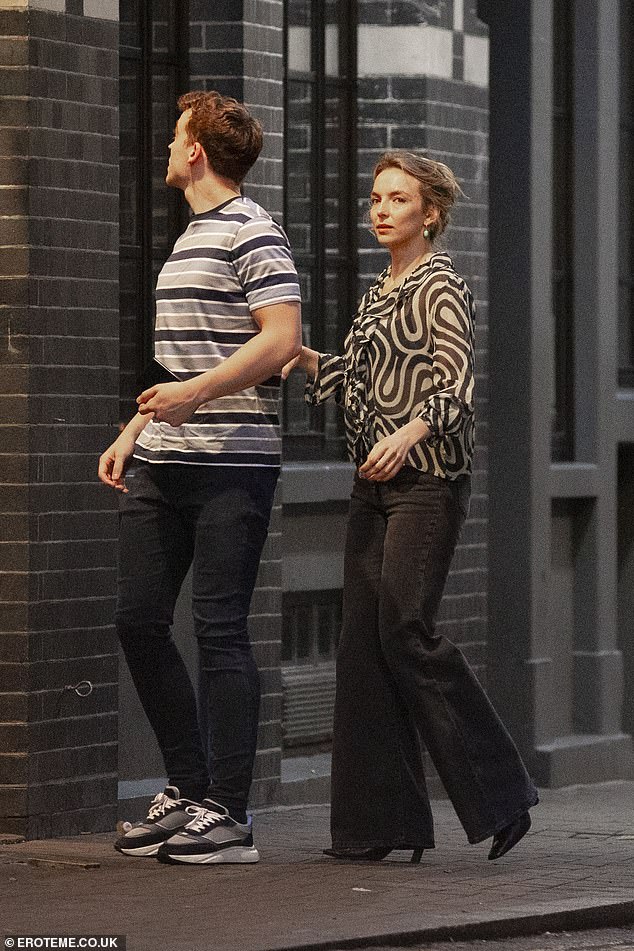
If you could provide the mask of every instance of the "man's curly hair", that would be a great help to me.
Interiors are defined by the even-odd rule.
[[[178,106],[182,113],[191,108],[191,115],[186,128],[190,140],[199,142],[205,152],[210,166],[215,173],[239,186],[259,155],[264,141],[262,128],[258,120],[250,114],[244,105],[232,98],[223,96],[215,91],[205,92],[187,92],[178,99]]]

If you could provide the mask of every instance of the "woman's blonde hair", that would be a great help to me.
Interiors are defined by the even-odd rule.
[[[388,150],[380,157],[373,171],[373,180],[383,171],[390,168],[398,168],[417,179],[420,185],[421,195],[425,206],[431,205],[439,211],[438,221],[430,229],[430,238],[433,240],[443,233],[450,220],[450,210],[457,198],[463,193],[452,170],[443,163],[403,150]]]

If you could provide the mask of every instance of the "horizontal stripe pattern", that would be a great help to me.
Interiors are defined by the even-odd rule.
[[[251,312],[282,302],[297,302],[301,300],[296,270],[285,233],[263,208],[241,195],[208,212],[193,216],[161,271],[156,286],[155,358],[179,380],[186,380],[220,364],[260,332]],[[186,424],[176,427],[150,421],[137,440],[135,457],[161,463],[280,466],[281,450],[278,408],[280,377],[276,375],[260,384],[202,405]]]
[[[317,378],[306,387],[306,400],[316,404],[333,397],[344,407],[348,453],[357,466],[362,464],[375,443],[417,417],[425,421],[432,433],[429,439],[412,447],[405,463],[442,478],[454,479],[471,472],[475,429],[474,396],[474,340],[475,308],[470,289],[455,270],[450,256],[438,252],[414,270],[401,286],[386,294],[380,293],[390,269],[383,272],[362,300],[344,346],[344,355],[320,354]]]

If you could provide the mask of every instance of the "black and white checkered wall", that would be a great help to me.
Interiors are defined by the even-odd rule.
[[[475,0],[437,0],[433,3],[422,0],[362,0],[359,6],[359,75],[422,75],[455,80],[485,87],[488,81],[488,39],[486,26],[476,17]]]

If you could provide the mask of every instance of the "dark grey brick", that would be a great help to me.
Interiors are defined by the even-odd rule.
[[[379,102],[391,98],[391,87],[394,82],[393,79],[360,78],[357,83],[358,100],[369,100],[373,102]]]
[[[0,11],[0,36],[9,37],[26,37],[28,32],[29,16],[30,12],[19,10],[8,10],[4,9]]]
[[[50,783],[31,785],[29,792],[29,806],[33,813],[38,814],[56,813],[66,811],[71,811],[83,808],[98,808],[105,802],[116,802],[116,775],[110,779],[99,776],[87,776],[56,783]]]
[[[237,21],[241,21],[243,17],[243,4],[242,0],[214,0],[213,7],[213,20],[219,23]],[[189,16],[191,22],[206,21],[210,20],[210,7],[207,0],[189,0]]]
[[[115,601],[114,596],[107,598],[100,598],[84,597],[84,601],[77,598],[68,603],[44,602],[33,604],[31,611],[31,629],[35,632],[70,627],[79,627],[83,624],[98,627],[103,623],[104,618],[114,616]]]
[[[0,158],[0,184],[5,185],[24,185],[29,182],[28,169],[28,161],[26,157],[15,156],[8,158]]]
[[[275,640],[263,643],[259,643],[252,638],[254,650],[254,655],[259,668],[262,669],[268,668],[275,669],[280,667],[280,658],[281,646],[279,642],[279,618],[277,627]]]
[[[6,724],[0,724],[0,748],[3,752],[7,753],[24,751],[27,747],[28,738],[27,733],[28,728],[26,723],[8,723]]]
[[[18,36],[14,36],[0,35],[0,67],[7,66],[12,67],[28,65],[28,45],[26,39]]]
[[[216,88],[222,92],[220,81],[225,86],[227,77],[242,77],[243,55],[242,50],[221,52],[212,51],[198,52],[194,51],[190,55],[190,67],[192,75],[205,76],[218,76],[219,85],[212,85],[211,88]]]
[[[30,253],[28,248],[0,248],[0,275],[6,276],[27,275],[29,268],[29,259]]]
[[[10,278],[0,278],[0,299],[2,299],[4,306],[14,306],[21,307],[28,303],[29,291],[29,284],[26,277],[12,277]]]
[[[3,785],[14,784],[19,786],[27,783],[29,770],[29,761],[25,752],[7,753],[3,752],[0,756],[0,790]]]
[[[0,693],[0,722],[26,722],[28,709],[28,695],[24,692],[10,692],[7,690]],[[0,671],[4,668],[0,662]]]
[[[244,34],[243,24],[239,22],[233,23],[218,23],[208,24],[203,27],[205,40],[203,48],[206,51],[237,51],[242,58]]]
[[[282,730],[280,722],[264,723],[261,722],[258,733],[258,747],[261,749],[281,749],[282,737]]]
[[[44,37],[64,44],[68,37],[68,21],[66,17],[59,14],[37,9],[33,9],[29,11],[29,32],[32,37]]]
[[[4,662],[11,663],[26,663],[28,660],[29,639],[27,633],[0,633],[0,652]],[[0,742],[0,749],[4,749],[2,742]]]
[[[0,785],[0,818],[4,827],[4,817],[11,817],[15,820],[18,817],[26,816],[27,812],[28,794],[26,785],[10,784],[5,785]],[[18,828],[20,824],[16,822],[13,828]]]

